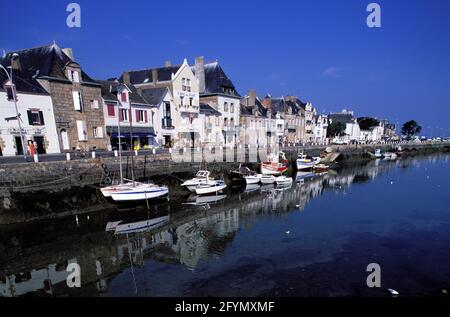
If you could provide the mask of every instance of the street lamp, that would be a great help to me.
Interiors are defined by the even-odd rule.
[[[0,64],[0,68],[4,70],[8,78],[8,80],[6,84],[4,84],[4,88],[7,94],[7,100],[9,101],[13,101],[15,106],[16,116],[16,118],[18,122],[20,138],[21,138],[22,148],[24,159],[27,160],[27,153],[24,141],[20,119],[20,116],[18,111],[17,102],[17,93],[16,88],[13,82],[13,65],[12,67],[13,61],[14,61],[20,57],[17,53],[13,53],[11,59],[11,66],[7,67],[11,69],[9,74],[7,70],[3,65]]]

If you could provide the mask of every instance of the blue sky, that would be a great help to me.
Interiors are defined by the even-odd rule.
[[[366,5],[372,1],[355,0],[263,1],[250,0],[154,1],[78,0],[82,10],[82,28],[72,30],[66,26],[66,7],[71,1],[41,0],[37,1],[15,0],[9,15],[3,15],[1,21],[0,49],[8,51],[49,44],[54,40],[62,47],[72,47],[77,60],[88,74],[96,78],[106,78],[118,76],[125,70],[137,69],[162,65],[166,59],[179,64],[186,57],[191,64],[196,56],[203,55],[209,61],[218,60],[243,95],[251,88],[256,89],[260,97],[269,93],[274,96],[297,95],[304,101],[310,101],[322,112],[338,111],[345,108],[354,110],[358,116],[375,116],[401,123],[409,119],[416,119],[424,128],[424,134],[450,134],[450,0],[403,0],[377,1],[381,6],[382,27],[375,29],[366,27]]]

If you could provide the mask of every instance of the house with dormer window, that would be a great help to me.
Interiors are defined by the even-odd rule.
[[[175,132],[174,137],[170,139],[170,143],[178,147],[183,147],[200,146],[202,142],[200,115],[200,109],[199,88],[198,83],[194,74],[186,59],[181,65],[172,66],[171,62],[166,62],[164,67],[124,72],[120,78],[119,81],[127,85],[134,85],[141,95],[145,95],[145,91],[149,89],[160,88],[168,88],[174,105],[174,109],[170,106],[164,109],[170,109],[170,120]],[[168,140],[168,135],[164,138]]]

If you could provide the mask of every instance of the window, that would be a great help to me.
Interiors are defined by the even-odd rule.
[[[74,109],[78,111],[83,112],[83,100],[81,92],[77,91],[73,91],[73,95]]]
[[[233,127],[234,127],[234,118],[231,118],[230,122],[230,126]]]
[[[77,83],[81,82],[80,81],[79,73],[77,71],[73,70],[70,70],[69,68],[68,73],[68,79],[73,82]]]
[[[98,100],[92,100],[90,101],[91,105],[91,108],[94,109],[99,109],[99,104]]]
[[[9,86],[6,87],[7,96],[7,100],[10,101],[14,101],[15,97],[15,92],[13,87]]]
[[[122,92],[121,95],[121,101],[123,102],[127,102],[128,98],[127,97],[127,93],[126,92]]]
[[[180,96],[181,103],[180,106],[183,107],[184,107],[184,96]]]
[[[128,109],[122,109],[124,108],[120,109],[120,114],[119,112],[120,116],[120,121],[128,121]]]
[[[224,126],[227,127],[228,125],[228,118],[224,118]]]
[[[189,98],[190,107],[194,106],[193,105],[193,98]]]
[[[182,91],[186,91],[190,92],[191,90],[191,80],[187,78],[182,78]]]
[[[78,137],[79,141],[87,141],[88,139],[87,135],[86,122],[84,121],[77,121],[77,125]]]
[[[230,112],[233,113],[234,113],[234,103],[231,103],[230,106]]]
[[[170,103],[166,102],[165,104],[164,111],[164,117],[166,118],[170,118],[171,116],[171,114]]]
[[[36,126],[43,126],[44,124],[43,112],[38,110],[28,110],[27,113],[28,117],[29,125]]]
[[[115,106],[112,104],[107,104],[107,110],[108,116],[113,117],[115,116]]]
[[[228,112],[229,108],[228,109],[228,104],[226,101],[224,104],[224,112]]]
[[[148,122],[147,113],[147,111],[142,110],[138,110],[137,108],[136,113],[136,122]]]
[[[93,127],[93,134],[94,138],[103,138],[103,128],[101,127]]]

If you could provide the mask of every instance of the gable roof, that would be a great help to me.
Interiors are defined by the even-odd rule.
[[[162,67],[156,68],[152,68],[127,72],[130,78],[130,83],[134,85],[140,84],[149,83],[153,82],[153,70],[157,70],[157,81],[172,81],[172,74],[176,74],[182,65],[182,64],[179,65]],[[118,80],[123,83],[123,73]]]
[[[237,98],[241,97],[237,91],[234,85],[231,80],[226,74],[223,70],[219,63],[217,62],[207,63],[204,65],[205,79],[205,92],[199,92],[203,95],[214,94],[223,94],[227,95],[236,96]],[[191,66],[191,69],[195,75],[195,66]]]
[[[152,105],[158,105],[163,101],[165,96],[166,96],[168,89],[167,87],[163,87],[161,88],[155,88],[143,89],[141,92],[142,97],[148,102]]]
[[[218,116],[222,116],[222,114],[218,111],[209,105],[207,104],[200,104],[200,114],[211,115]]]
[[[97,80],[97,83],[101,84],[102,98],[108,101],[118,101],[117,97],[117,93],[119,85],[123,85],[117,81]],[[149,106],[153,104],[150,103],[138,93],[137,89],[132,85],[125,85],[130,90],[129,95],[130,103],[132,104],[147,105]]]
[[[60,80],[61,81],[70,82],[66,76],[64,71],[66,66],[71,65],[79,66],[79,64],[66,55],[62,49],[56,44],[37,47],[7,53],[0,61],[4,67],[9,67],[12,54],[17,53],[19,56],[18,61],[19,69],[13,69],[13,80],[17,85],[18,91],[37,92],[41,93],[45,91],[36,79]],[[85,84],[97,84],[94,80],[89,77],[85,72],[81,70],[81,81]],[[2,81],[4,77],[0,77]]]

